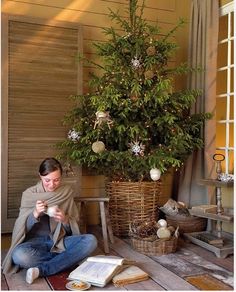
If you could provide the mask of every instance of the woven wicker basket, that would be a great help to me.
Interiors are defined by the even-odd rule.
[[[110,199],[109,204],[109,208],[110,218],[114,234],[121,237],[129,235],[129,226],[131,222],[135,220],[144,221],[150,219],[151,215],[154,220],[158,219],[157,218],[158,213],[157,209],[158,205],[158,200],[161,195],[161,182],[107,182],[106,185],[106,192]]]
[[[178,241],[177,237],[174,236],[169,239],[159,239],[152,241],[134,237],[131,237],[131,243],[133,248],[139,252],[148,255],[163,255],[175,252],[177,248]]]
[[[199,217],[193,216],[186,216],[188,217],[181,216],[175,215],[177,216],[170,216],[166,215],[166,220],[168,224],[174,226],[176,229],[178,225],[180,234],[187,233],[203,231],[206,229],[207,224],[207,220],[208,219]]]

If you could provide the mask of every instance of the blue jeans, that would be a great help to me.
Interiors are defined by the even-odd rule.
[[[52,275],[71,267],[78,265],[78,262],[86,257],[90,254],[96,249],[97,245],[97,239],[91,234],[85,234],[81,235],[65,236],[64,241],[65,250],[60,253],[50,252],[51,247],[53,246],[53,242],[49,236],[34,238],[22,243],[15,247],[12,254],[12,259],[14,263],[22,268],[26,268],[37,267],[39,270],[39,275],[40,277]]]

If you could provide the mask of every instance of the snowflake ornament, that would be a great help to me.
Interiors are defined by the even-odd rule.
[[[134,152],[134,155],[138,156],[138,155],[142,156],[144,155],[145,145],[144,146],[141,142],[137,141],[132,141],[134,142],[129,143],[130,149],[133,154]]]
[[[68,139],[72,140],[74,142],[78,141],[80,138],[80,133],[78,132],[74,129],[70,130],[69,129],[68,135]]]
[[[131,60],[132,65],[134,69],[137,69],[141,67],[141,63],[139,59],[138,59],[136,55],[135,58]]]

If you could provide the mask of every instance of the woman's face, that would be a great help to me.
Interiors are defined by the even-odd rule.
[[[52,172],[47,175],[43,176],[40,175],[41,181],[42,179],[43,186],[46,192],[52,192],[56,190],[60,185],[61,181],[61,174],[60,170],[55,170],[57,171]]]

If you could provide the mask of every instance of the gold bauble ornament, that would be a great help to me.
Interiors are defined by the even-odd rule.
[[[136,101],[138,98],[138,96],[136,95],[131,95],[130,98],[132,101]]]
[[[105,144],[101,141],[97,141],[93,143],[92,146],[92,150],[96,153],[100,153],[104,151],[105,149]]]
[[[154,72],[152,70],[148,70],[144,73],[145,77],[145,78],[150,79],[152,79],[154,76]]]
[[[153,46],[151,46],[147,48],[146,52],[148,56],[154,56],[156,53],[156,48]]]

